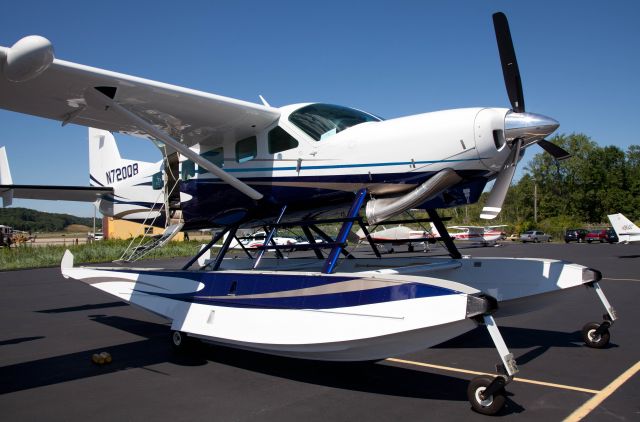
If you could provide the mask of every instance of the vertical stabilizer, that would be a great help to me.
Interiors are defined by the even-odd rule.
[[[93,186],[106,186],[111,185],[118,180],[111,174],[112,170],[119,168],[124,164],[119,152],[114,136],[108,131],[93,128],[89,128],[89,158],[90,184]]]
[[[11,175],[7,156],[5,146],[0,149],[0,185],[12,185],[13,183]],[[3,203],[3,207],[11,206],[13,197],[13,192],[12,188],[7,190],[1,190],[1,194]]]
[[[624,236],[635,235],[640,235],[640,228],[639,228],[622,214],[618,213],[619,214],[607,215],[610,221],[620,240],[620,241],[629,240],[627,239],[623,239]]]

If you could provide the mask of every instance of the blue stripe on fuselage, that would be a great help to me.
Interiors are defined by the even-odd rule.
[[[391,166],[408,165],[436,164],[437,163],[449,163],[464,162],[479,161],[483,158],[470,158],[466,159],[455,159],[435,160],[413,161],[396,162],[374,163],[343,164],[331,165],[301,165],[299,170],[296,166],[280,167],[254,167],[232,168],[223,168],[227,172],[254,172],[267,171],[271,172],[276,171],[307,170],[335,169],[348,168],[377,167]]]

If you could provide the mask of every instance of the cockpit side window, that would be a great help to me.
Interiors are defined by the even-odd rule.
[[[293,112],[289,117],[289,121],[295,125],[316,141],[320,141],[328,138],[345,129],[363,123],[383,120],[377,117],[359,110],[341,106],[326,104],[311,104]]]
[[[278,126],[268,132],[268,150],[269,154],[274,154],[283,151],[292,149],[298,147],[299,143],[296,139],[283,129]]]

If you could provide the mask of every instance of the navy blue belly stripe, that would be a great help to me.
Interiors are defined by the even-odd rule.
[[[191,301],[195,303],[231,307],[247,307],[273,309],[326,309],[348,307],[405,300],[418,298],[442,296],[454,294],[451,290],[425,285],[413,283],[409,283],[380,288],[338,293],[315,295],[274,298],[244,298],[240,296],[232,296],[228,299],[209,299],[192,296]]]
[[[277,309],[325,309],[356,306],[420,298],[450,295],[460,293],[454,290],[436,286],[410,282],[404,283],[389,282],[387,286],[372,288],[367,288],[367,278],[356,276],[319,276],[281,273],[273,274],[256,274],[248,273],[173,271],[167,272],[151,271],[142,273],[129,270],[120,271],[141,274],[140,283],[134,291],[186,302],[229,307],[247,307]],[[145,286],[155,285],[153,278],[145,278],[145,275],[186,279],[203,283],[205,287],[196,292],[174,294],[151,291]],[[353,286],[342,286],[335,283],[362,280],[362,288],[353,291]],[[316,290],[319,294],[314,294],[313,288],[331,286],[333,291],[326,293]],[[270,297],[255,297],[258,295],[270,295]],[[299,289],[312,289],[305,293]]]

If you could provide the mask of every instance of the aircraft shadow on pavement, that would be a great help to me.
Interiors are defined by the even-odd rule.
[[[171,349],[168,325],[115,316],[91,315],[94,321],[147,338],[140,341],[88,350],[0,367],[0,394],[4,394],[72,381],[136,368],[144,369],[163,374],[160,369],[146,367],[164,363],[170,363],[182,366],[203,366],[210,363],[233,367],[238,369],[301,382],[335,388],[402,397],[455,401],[466,401],[468,379],[400,367],[382,362],[368,362],[360,363],[314,361],[274,356],[224,347],[198,344],[190,350],[179,353]],[[91,355],[107,350],[113,356],[113,363],[101,366],[91,363]],[[508,414],[525,410],[507,397],[507,404],[500,414]],[[202,376],[211,377],[211,371],[203,368]]]
[[[576,348],[585,347],[580,331],[566,332],[504,326],[500,326],[500,331],[508,347],[512,349],[524,349],[535,348],[519,356],[516,356],[516,360],[519,365],[522,365],[533,360],[551,348],[559,347],[566,348]],[[434,349],[453,348],[493,348],[495,347],[489,335],[484,327],[477,327],[477,328],[453,339],[433,347]],[[606,348],[612,348],[619,347],[617,344],[610,343]]]
[[[3,340],[0,341],[0,346],[11,345],[37,340],[45,338],[44,336],[33,336],[31,337],[26,337]]]
[[[126,302],[118,301],[103,303],[95,304],[89,304],[77,306],[59,308],[34,311],[38,313],[53,314],[73,312],[101,309],[116,307],[124,307],[129,306]]]

